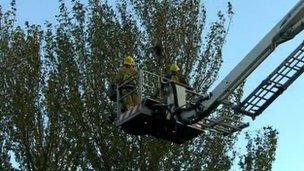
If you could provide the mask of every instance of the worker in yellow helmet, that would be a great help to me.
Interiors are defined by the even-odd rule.
[[[166,75],[167,78],[175,82],[180,83],[180,80],[179,75],[180,69],[177,64],[172,64],[170,67],[170,73]]]
[[[115,79],[117,85],[125,84],[121,87],[120,93],[121,91],[121,97],[127,94],[132,91],[134,91],[134,92],[129,95],[128,95],[122,99],[122,112],[130,110],[132,107],[138,104],[138,99],[137,92],[133,90],[135,90],[137,85],[137,75],[138,75],[136,70],[134,67],[134,59],[130,56],[126,56],[123,61],[123,66],[118,72]]]
[[[169,72],[164,76],[163,83],[167,83],[172,82],[172,81],[181,85],[190,90],[192,90],[192,89],[189,85],[185,78],[181,76],[180,71],[180,69],[178,65],[176,64],[172,64],[169,69]],[[164,92],[165,94],[166,92],[165,87],[167,86],[163,85],[162,85]]]
[[[165,79],[173,81],[177,83],[184,84],[184,85],[188,85],[184,78],[181,77],[180,73],[180,69],[178,65],[176,64],[172,64],[170,67],[169,72],[165,75]]]
[[[183,86],[188,89],[191,89],[186,81],[181,75],[179,66],[176,64],[171,64],[169,70],[170,71],[166,74],[162,80],[163,85],[162,83],[161,87],[162,91],[161,90],[161,95],[164,99],[164,103],[167,105],[169,110],[174,106],[174,97],[170,95],[173,94],[173,89],[171,85],[173,85],[170,83],[177,83]],[[170,120],[172,117],[171,113],[170,112],[165,114],[166,119]]]

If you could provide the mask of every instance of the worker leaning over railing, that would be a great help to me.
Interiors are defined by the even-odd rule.
[[[122,112],[128,111],[129,110],[134,106],[138,104],[138,96],[136,90],[137,84],[136,79],[138,75],[137,71],[134,67],[134,59],[130,56],[126,56],[124,59],[122,68],[119,70],[115,77],[115,82],[117,86],[119,86],[120,95],[122,107]]]
[[[180,73],[180,69],[177,64],[172,64],[169,69],[169,72],[165,74],[165,75],[162,80],[162,84],[161,88],[162,92],[162,95],[164,99],[164,102],[167,106],[169,113],[166,114],[166,118],[169,119],[173,116],[172,115],[171,113],[173,113],[175,108],[175,100],[173,90],[172,83],[180,85],[188,89],[188,90],[192,90],[192,89],[187,82],[181,75]]]
[[[182,85],[188,89],[192,89],[189,85],[185,78],[182,77],[180,73],[180,69],[177,64],[172,64],[170,67],[169,72],[165,74],[163,81],[163,82],[172,81],[181,85]]]

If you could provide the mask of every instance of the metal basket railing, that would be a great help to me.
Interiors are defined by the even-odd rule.
[[[138,96],[138,100],[141,102],[145,99],[150,99],[164,105],[165,101],[166,101],[164,96],[165,96],[163,91],[165,86],[170,84],[173,81],[171,80],[156,74],[144,70],[140,70],[138,75],[134,76],[122,83],[117,86],[117,97],[118,111],[120,114],[121,108],[121,104],[125,98],[134,93]],[[188,107],[189,105],[193,105],[202,95],[195,92],[190,89],[186,89],[186,104],[178,108],[184,107]],[[121,94],[121,90],[131,82],[135,82],[134,88],[130,91],[124,94]],[[176,82],[174,83],[184,87],[188,87],[189,86],[179,83]]]

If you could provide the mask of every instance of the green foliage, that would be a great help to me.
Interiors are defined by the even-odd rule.
[[[234,145],[236,141],[236,135],[224,137],[208,131],[192,141],[180,146],[169,142],[146,136],[141,137],[128,135],[107,122],[106,118],[115,111],[115,104],[111,103],[106,94],[106,90],[125,55],[129,54],[134,56],[139,68],[148,70],[160,74],[164,74],[170,64],[176,62],[180,66],[182,73],[196,90],[205,93],[217,78],[222,61],[222,50],[225,40],[227,25],[226,18],[231,18],[233,13],[231,4],[228,4],[228,13],[218,12],[217,20],[206,26],[206,10],[203,3],[199,1],[176,1],[124,0],[116,4],[117,9],[103,1],[91,0],[85,5],[78,0],[72,0],[71,8],[67,7],[63,0],[60,0],[57,24],[46,22],[44,29],[39,26],[26,23],[24,27],[15,26],[15,1],[12,1],[11,9],[7,11],[0,10],[0,146],[0,169],[11,169],[10,153],[14,153],[21,170],[75,170],[79,168],[101,170],[230,170],[236,155]],[[232,102],[239,101],[242,94],[242,86],[228,100]],[[259,145],[264,148],[276,143],[275,137],[271,137]],[[229,106],[220,109],[217,113],[221,115],[228,115],[232,112]],[[163,47],[162,53],[158,54],[153,51],[155,44]],[[267,164],[268,168],[274,159],[275,148],[267,151],[273,156]],[[240,164],[243,169],[249,165],[247,160]],[[257,148],[248,148],[248,151],[256,152]],[[259,166],[265,164],[256,161]]]
[[[272,170],[272,164],[275,159],[275,154],[277,146],[278,136],[278,132],[272,128],[270,127],[263,127],[262,132],[260,130],[258,133],[255,137],[250,137],[249,133],[247,131],[246,136],[246,138],[248,141],[246,148],[247,151],[246,154],[242,155],[240,159],[239,164],[242,170],[250,171],[253,170],[261,170],[265,171]]]

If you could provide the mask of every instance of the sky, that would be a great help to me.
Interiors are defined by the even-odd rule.
[[[301,76],[258,117],[253,122],[250,118],[246,119],[250,122],[250,127],[243,130],[252,132],[265,126],[272,126],[278,130],[279,134],[279,140],[276,155],[276,159],[273,165],[273,171],[300,170],[304,170],[304,137],[302,132],[304,129],[304,113],[303,111],[304,101],[303,97],[304,93],[303,87],[304,83],[304,77]],[[231,0],[235,13],[230,29],[224,49],[223,54],[224,63],[221,69],[219,78],[215,85],[225,77],[233,68],[267,33],[299,0]],[[17,0],[17,21],[18,25],[23,25],[26,20],[31,23],[43,25],[46,19],[55,23],[55,15],[58,14],[58,1],[50,0],[35,0]],[[296,48],[303,39],[304,34],[300,33],[296,38],[291,41],[279,46],[272,55],[269,56],[264,62],[247,80],[245,87],[245,96],[249,94],[260,82]],[[208,23],[211,23],[218,9],[224,9],[228,0],[205,0],[204,2],[207,8],[209,17]],[[4,9],[8,9],[9,0],[1,0],[0,3]],[[243,149],[245,144],[239,143],[238,148]],[[237,168],[232,168],[232,170],[237,170]]]
[[[302,106],[304,105],[303,93],[304,77],[302,75],[258,117],[253,122],[250,118],[250,127],[244,130],[252,132],[265,126],[272,126],[278,130],[279,134],[278,148],[276,154],[276,160],[273,165],[273,171],[300,170],[304,170],[304,139],[303,134],[299,132],[304,130],[304,125],[302,122],[304,119]],[[247,53],[266,35],[271,28],[275,26],[298,1],[298,0],[279,1],[277,0],[231,0],[234,7],[235,15],[227,38],[227,42],[224,48],[223,55],[224,61],[218,81],[222,80]],[[245,96],[249,94],[264,79],[303,41],[303,32],[291,41],[281,45],[269,56],[257,70],[250,75],[245,85]],[[219,8],[223,8],[222,0],[208,0],[206,4],[208,10],[214,10]]]

